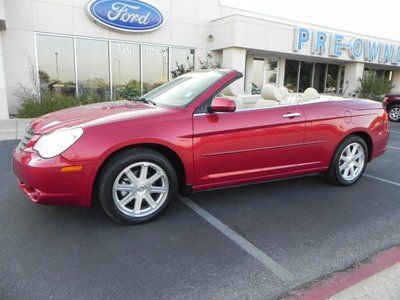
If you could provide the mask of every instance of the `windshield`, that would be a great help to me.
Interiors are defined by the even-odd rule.
[[[215,71],[208,71],[210,72],[187,73],[153,90],[141,97],[156,104],[162,104],[183,107],[190,103],[203,92],[224,76],[225,72]]]

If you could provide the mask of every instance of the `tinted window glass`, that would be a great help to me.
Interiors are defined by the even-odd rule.
[[[112,76],[113,98],[118,99],[134,98],[135,97],[140,96],[141,91],[140,76],[140,49],[139,45],[129,43],[111,42],[111,60]]]
[[[155,88],[168,81],[168,47],[157,46],[143,45],[143,55],[142,53],[143,61],[143,87],[145,91],[149,91]]]
[[[185,73],[193,70],[194,68],[194,49],[180,48],[175,48],[171,47],[170,50],[170,66],[171,78],[175,78]]]
[[[109,98],[110,94],[109,83],[109,71],[108,48],[108,42],[104,41],[85,39],[76,38],[77,60],[78,88],[80,94],[89,94],[95,97],[101,97],[105,99]]]
[[[73,38],[67,37],[60,37],[37,35],[36,42],[37,40],[37,54],[39,70],[39,76],[42,90],[49,91],[56,91],[68,95],[75,95],[75,74],[74,61]]]

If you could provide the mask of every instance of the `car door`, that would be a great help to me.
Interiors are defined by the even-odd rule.
[[[194,113],[193,118],[193,126],[194,134],[193,143],[194,151],[195,189],[203,189],[276,177],[283,174],[291,175],[302,169],[301,151],[302,147],[305,127],[305,119],[299,105],[288,105],[266,108],[262,108],[223,113]]]

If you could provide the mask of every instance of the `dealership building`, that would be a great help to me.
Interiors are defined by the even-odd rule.
[[[294,92],[302,92],[309,87],[313,87],[321,93],[354,96],[359,86],[359,80],[366,71],[385,76],[392,81],[393,92],[400,91],[400,42],[255,13],[221,5],[218,0],[147,0],[143,2],[132,0],[0,0],[0,120],[16,114],[21,100],[20,93],[27,89],[38,91],[45,89],[59,91],[71,96],[93,91],[100,92],[111,99],[119,99],[129,87],[144,90],[149,90],[173,78],[179,71],[219,66],[235,69],[243,73],[243,78],[236,82],[234,88],[239,93],[255,93],[263,84],[270,83],[285,87]]]

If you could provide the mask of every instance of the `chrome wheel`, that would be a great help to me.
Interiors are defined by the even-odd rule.
[[[394,107],[389,110],[389,116],[392,121],[396,121],[400,120],[400,108],[398,107]]]
[[[164,170],[159,166],[153,163],[147,162],[139,162],[129,166],[119,173],[114,182],[112,191],[113,195],[113,200],[118,209],[125,214],[132,217],[143,217],[151,214],[160,208],[167,198],[169,190],[169,183],[168,178]]]
[[[365,152],[363,146],[356,142],[354,142],[346,146],[346,147],[342,152],[340,156],[339,163],[339,171],[340,175],[343,179],[347,181],[351,181],[357,178],[363,170],[365,162]]]

